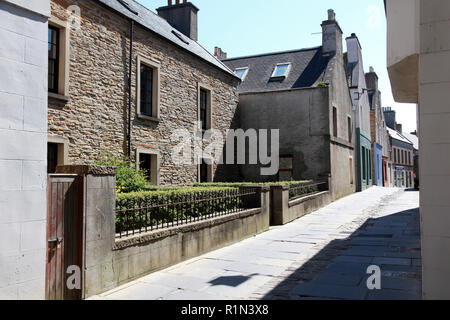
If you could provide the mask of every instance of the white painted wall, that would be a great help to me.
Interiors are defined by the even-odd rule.
[[[45,299],[46,219],[46,172],[47,124],[47,21],[50,10],[50,0],[0,0],[0,216],[0,299]]]
[[[369,138],[371,133],[370,120],[370,106],[368,92],[362,89],[367,89],[361,48],[358,39],[355,37],[350,37],[346,39],[347,47],[348,63],[354,65],[350,87],[350,93],[354,110],[354,118],[355,128],[360,128]],[[359,100],[358,98],[358,94],[359,92]]]
[[[450,0],[421,0],[420,41],[421,45],[419,63],[420,73],[420,95],[419,115],[420,127],[420,177],[421,197],[420,206],[422,226],[423,284],[424,299],[450,299],[450,188],[450,167],[449,163],[450,153],[450,42],[449,34],[450,26]]]

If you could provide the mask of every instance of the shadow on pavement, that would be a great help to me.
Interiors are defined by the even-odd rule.
[[[337,240],[330,242],[327,246],[278,285],[263,298],[267,300],[283,300],[287,299],[296,300],[333,299],[356,300],[421,300],[421,253],[419,208],[416,208],[380,218],[367,220],[366,223],[344,240]],[[367,273],[369,267],[374,265],[381,268],[381,290],[368,290],[367,281],[372,274]]]

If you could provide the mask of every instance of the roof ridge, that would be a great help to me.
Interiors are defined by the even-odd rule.
[[[310,51],[316,50],[322,48],[322,46],[315,46],[317,47],[306,48],[290,50],[275,52],[266,53],[262,54],[251,55],[238,57],[230,58],[222,60],[223,61],[230,61],[235,60],[252,58],[268,56],[273,55],[277,55],[291,53],[299,52]]]

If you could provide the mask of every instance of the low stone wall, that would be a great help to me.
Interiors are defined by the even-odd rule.
[[[138,235],[121,239],[115,239],[115,214],[114,201],[105,200],[114,197],[114,187],[110,188],[108,181],[103,176],[97,176],[98,183],[89,186],[96,178],[92,175],[88,180],[86,210],[86,237],[83,281],[84,285],[83,297],[87,298],[104,292],[143,276],[208,252],[242,240],[268,230],[270,214],[270,190],[266,188],[259,188],[258,192],[260,199],[259,208],[251,209],[227,216],[218,217],[213,219]],[[105,186],[101,191],[92,188]],[[95,196],[88,194],[95,190]]]
[[[273,186],[271,191],[272,195],[271,225],[284,225],[313,212],[327,205],[333,201],[331,191],[326,191],[320,192],[293,200],[289,201],[289,186]]]

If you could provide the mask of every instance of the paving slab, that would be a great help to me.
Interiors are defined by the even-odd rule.
[[[363,192],[351,195],[284,226],[272,228],[267,232],[152,274],[91,299],[146,300],[158,299],[167,300],[191,300],[266,299],[282,300],[293,299],[303,300],[366,299],[380,300],[387,299],[420,299],[421,286],[420,221],[418,213],[419,197],[418,192],[406,192],[400,189],[373,187]],[[382,290],[369,291],[366,284],[368,277],[367,266],[378,265],[382,272]]]

